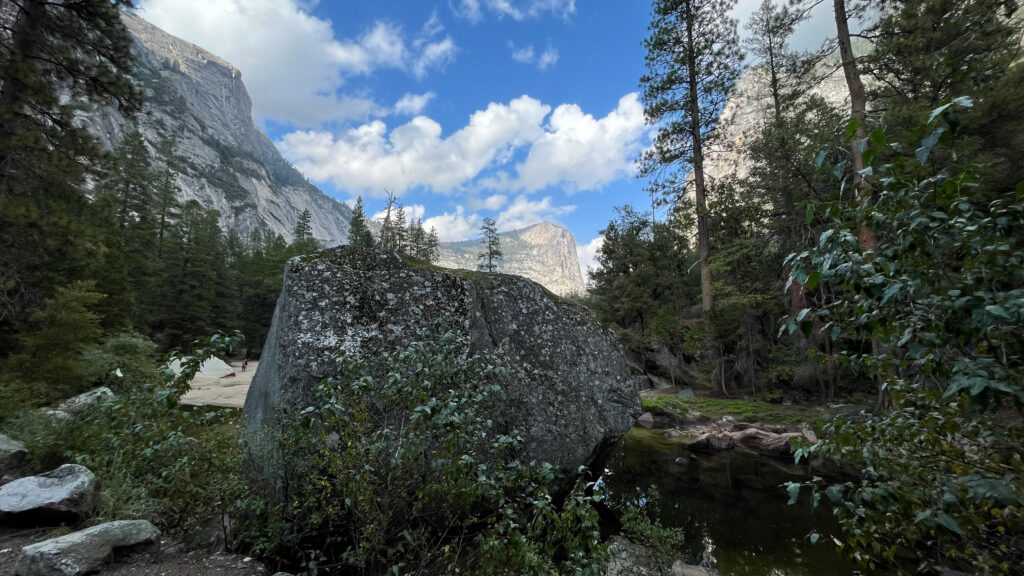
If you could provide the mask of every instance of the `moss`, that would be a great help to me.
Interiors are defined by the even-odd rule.
[[[712,418],[727,416],[736,417],[743,421],[790,425],[795,425],[823,418],[829,415],[825,409],[803,406],[785,406],[758,401],[710,398],[680,398],[672,396],[643,397],[643,410],[678,418],[680,419],[690,412],[698,412]]]

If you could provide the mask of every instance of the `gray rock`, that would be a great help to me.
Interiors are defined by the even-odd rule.
[[[393,254],[337,247],[313,258],[293,258],[286,267],[283,287],[257,373],[252,382],[243,413],[252,458],[266,470],[273,467],[258,444],[261,437],[274,437],[273,414],[283,407],[304,405],[311,397],[311,391],[324,377],[334,374],[338,347],[358,356],[382,337],[388,346],[400,347],[415,339],[418,331],[447,316],[469,339],[469,354],[490,353],[516,372],[504,385],[505,400],[494,421],[518,427],[527,434],[524,458],[549,462],[562,470],[574,473],[579,465],[586,464],[630,429],[641,408],[622,352],[612,334],[600,327],[585,308],[553,296],[535,283],[517,276],[450,271],[407,264]]]
[[[692,451],[703,452],[718,452],[732,449],[736,444],[736,440],[729,433],[710,432],[701,436],[691,443],[686,444],[686,448]]]
[[[0,434],[0,476],[1,476],[19,469],[24,461],[28,457],[28,452],[24,444],[3,434]]]
[[[60,403],[54,412],[56,417],[58,413],[73,414],[95,404],[109,402],[117,397],[110,388],[104,387],[100,387],[68,399]]]
[[[18,576],[77,576],[96,570],[116,552],[144,545],[153,545],[157,543],[161,532],[149,522],[144,520],[127,520],[110,522],[28,546],[22,549],[17,561],[15,572]]]
[[[36,476],[22,478],[0,487],[0,520],[13,523],[44,524],[52,522],[71,521],[79,519],[93,510],[96,503],[98,488],[97,481],[93,473],[83,466],[75,464],[65,464],[55,470]]]
[[[677,392],[677,397],[682,398],[691,398],[695,397],[694,391],[690,388],[685,388]]]
[[[719,576],[716,571],[701,566],[689,565],[678,559],[659,557],[656,552],[620,537],[613,537],[610,541],[608,549],[609,558],[605,568],[605,576]]]
[[[650,429],[654,427],[655,422],[653,414],[650,412],[646,412],[636,419],[636,424],[645,428]]]

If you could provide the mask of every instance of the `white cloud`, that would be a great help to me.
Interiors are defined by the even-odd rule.
[[[444,242],[459,241],[469,239],[478,229],[480,220],[477,214],[466,214],[463,206],[457,206],[454,214],[446,212],[439,216],[434,216],[424,220],[424,228],[428,230],[432,228],[437,230],[439,239]]]
[[[495,194],[485,199],[483,203],[483,208],[490,210],[498,210],[506,204],[508,200],[508,196],[501,194]]]
[[[556,49],[549,47],[541,54],[537,61],[537,65],[539,69],[544,70],[554,65],[558,61],[559,55],[558,51]]]
[[[584,112],[576,105],[564,104],[555,109],[550,118],[549,125],[542,136],[534,142],[525,160],[516,166],[517,178],[511,178],[506,173],[484,183],[500,190],[519,190],[534,191],[558,184],[564,185],[569,192],[600,188],[624,176],[632,174],[635,169],[633,161],[644,145],[645,136],[649,130],[644,121],[643,108],[637,95],[633,93],[621,98],[616,109],[600,120]]]
[[[535,65],[541,70],[545,70],[558,62],[559,54],[556,49],[549,47],[542,53],[538,57],[532,44],[524,47],[518,47],[510,41],[508,45],[510,50],[512,59],[520,63],[530,65]]]
[[[388,112],[368,98],[339,94],[347,78],[385,68],[399,69],[420,77],[451,62],[456,52],[455,42],[446,34],[435,12],[410,46],[401,28],[389,22],[378,21],[357,38],[337,38],[330,21],[312,16],[308,11],[311,2],[305,0],[143,0],[139,4],[139,14],[167,32],[196,44],[225,59],[240,70],[253,100],[255,115],[259,118],[309,127],[328,121],[362,120]]]
[[[450,192],[471,186],[489,188],[497,192],[535,191],[559,184],[571,192],[599,188],[617,179],[632,174],[634,157],[645,146],[648,131],[636,93],[622,97],[616,109],[600,120],[582,112],[578,106],[564,104],[555,109],[525,95],[504,104],[492,103],[471,115],[468,125],[443,138],[441,125],[427,116],[418,116],[390,130],[381,119],[335,134],[328,131],[298,131],[285,135],[278,143],[280,149],[302,172],[315,181],[332,181],[336,187],[350,192],[381,196],[386,188],[400,194],[413,187],[424,187],[439,192]],[[515,166],[515,176],[505,170],[478,179],[483,172],[510,166],[518,150],[528,150],[525,160]]]
[[[351,129],[337,136],[325,131],[300,131],[285,135],[279,144],[282,152],[313,180],[331,180],[339,188],[382,194],[385,188],[400,193],[414,186],[425,186],[437,191],[448,192],[468,182],[494,162],[507,162],[512,150],[535,141],[544,133],[541,123],[551,108],[528,96],[523,96],[505,104],[492,103],[484,110],[472,113],[468,125],[446,138],[441,137],[442,128],[436,121],[424,116],[418,116],[388,133],[386,125],[379,120]]]
[[[493,13],[499,18],[509,17],[517,21],[541,17],[548,14],[562,18],[567,19],[575,13],[575,0],[482,0],[459,0],[457,4],[453,0],[449,0],[449,5],[453,13],[458,17],[463,18],[473,23],[481,21],[484,15],[484,8]]]
[[[521,48],[516,48],[512,42],[509,42],[509,47],[511,51],[511,55],[512,59],[520,63],[527,64],[532,64],[535,57],[534,49],[532,45]]]
[[[539,201],[531,201],[525,196],[519,195],[510,206],[500,213],[497,219],[497,228],[503,231],[520,229],[540,222],[556,220],[560,216],[568,214],[574,211],[577,206],[553,206],[550,197],[546,197]]]
[[[424,110],[427,105],[436,95],[433,91],[429,91],[422,94],[405,93],[395,104],[393,109],[396,114],[414,116],[419,114]]]
[[[604,236],[598,236],[586,244],[577,246],[577,254],[581,271],[586,282],[590,282],[587,273],[589,269],[596,269],[599,267],[596,259],[598,254],[601,250],[604,240]]]

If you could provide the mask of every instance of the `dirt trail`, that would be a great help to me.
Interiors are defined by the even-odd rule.
[[[222,378],[198,377],[193,380],[190,391],[182,398],[181,404],[187,406],[208,406],[234,408],[242,408],[252,380],[258,366],[259,362],[250,362],[243,373],[240,362],[236,361],[229,364],[235,369],[235,376]]]

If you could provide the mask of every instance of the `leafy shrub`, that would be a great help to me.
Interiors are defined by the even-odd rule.
[[[834,296],[816,311],[823,335],[838,343],[869,342],[873,345],[842,351],[839,359],[879,379],[889,406],[860,420],[834,422],[823,442],[796,454],[838,460],[863,471],[860,481],[834,485],[818,478],[810,484],[816,500],[826,496],[847,533],[846,547],[867,565],[912,561],[924,568],[951,565],[984,574],[1011,574],[1024,560],[1024,462],[1019,451],[1024,439],[1024,364],[1024,185],[979,203],[978,178],[973,168],[944,169],[930,158],[934,148],[956,144],[956,129],[965,119],[958,114],[973,105],[969,99],[958,98],[934,111],[921,133],[920,146],[910,155],[878,129],[869,139],[865,156],[869,161],[878,153],[896,153],[889,163],[871,168],[878,178],[877,202],[867,206],[835,204],[818,208],[834,225],[821,234],[817,249],[793,256],[792,280],[806,285],[809,290],[826,283]],[[880,241],[875,250],[859,251],[856,233],[861,226],[868,226]],[[789,322],[790,330],[813,328],[810,309]],[[789,486],[794,502],[801,486]]]
[[[468,341],[438,325],[405,348],[357,357],[342,355],[337,376],[321,382],[308,404],[282,416],[286,426],[275,446],[284,472],[275,498],[250,498],[245,504],[244,534],[257,554],[315,573],[324,570],[356,574],[600,574],[604,560],[593,502],[600,498],[582,478],[564,501],[557,503],[550,493],[558,479],[551,465],[519,461],[524,440],[519,430],[505,429],[490,418],[501,399],[500,381],[509,374],[485,357],[466,357]]]
[[[37,411],[23,411],[5,424],[5,432],[25,443],[30,453],[30,467],[36,472],[52,469],[68,461],[85,465],[96,474],[101,486],[101,504],[96,520],[127,518],[144,518],[172,531],[185,534],[193,532],[213,515],[228,511],[240,494],[243,486],[239,476],[240,456],[237,443],[236,414],[232,411],[184,411],[178,402],[203,361],[227,340],[217,336],[212,347],[199,348],[192,355],[182,358],[183,373],[174,379],[155,367],[146,378],[141,378],[108,403],[98,403],[70,417],[61,418]],[[115,351],[123,345],[131,350],[149,349],[136,337],[130,336],[107,349]]]
[[[115,389],[128,388],[152,379],[156,366],[156,345],[143,335],[133,332],[125,332],[108,337],[100,347],[87,350],[81,355],[87,375],[91,382],[104,384]]]
[[[652,486],[645,491],[638,489],[636,494],[628,501],[619,503],[623,510],[622,519],[622,533],[629,541],[643,548],[642,566],[652,567],[660,574],[670,574],[673,563],[679,558],[685,542],[685,530],[677,527],[669,528],[664,526],[658,517],[660,495],[656,488]]]

